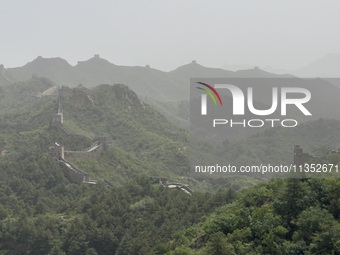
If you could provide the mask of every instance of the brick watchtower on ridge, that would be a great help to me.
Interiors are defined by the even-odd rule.
[[[55,146],[53,146],[49,147],[49,151],[51,156],[57,158],[59,160],[64,160],[64,147],[62,146],[57,143],[55,143]]]
[[[299,166],[300,165],[304,165],[304,164],[309,162],[312,156],[307,153],[304,153],[302,147],[301,149],[300,145],[295,145],[294,148],[294,164]]]

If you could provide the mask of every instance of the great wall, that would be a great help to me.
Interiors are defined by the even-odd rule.
[[[308,153],[303,152],[303,149],[299,146],[301,145],[295,145],[294,148],[294,165],[300,166],[298,165],[303,165],[310,162],[311,160],[315,158],[315,156],[311,155]]]
[[[56,142],[54,146],[49,147],[50,155],[58,160],[59,164],[66,175],[72,182],[80,184],[82,183],[93,184],[97,184],[97,180],[91,180],[89,174],[77,168],[69,162],[65,160],[64,155],[64,148],[57,143]]]
[[[96,184],[99,182],[91,179],[89,174],[79,169],[69,162],[73,160],[83,160],[98,157],[102,151],[107,150],[111,143],[109,137],[97,137],[91,146],[86,149],[79,151],[73,151],[65,150],[64,147],[57,143],[49,148],[50,155],[58,160],[58,162],[65,174],[72,182],[80,184],[82,183],[91,184]],[[66,87],[58,88],[58,109],[57,113],[53,115],[51,126],[67,135],[81,136],[65,128],[63,124],[64,112],[64,102],[72,96],[72,89]],[[158,183],[163,186],[169,188],[174,188],[179,189],[188,194],[192,194],[192,191],[187,184],[173,182],[168,180],[167,178],[159,177],[150,177],[150,180],[155,183]],[[294,165],[303,165],[312,162],[316,157],[308,153],[304,152],[300,145],[294,145]],[[103,181],[106,185],[112,186],[111,182],[104,180]],[[338,151],[333,151],[331,152],[340,154]],[[93,99],[89,98],[93,102]]]
[[[173,189],[174,188],[179,189],[188,194],[191,195],[193,192],[190,188],[188,184],[178,183],[173,182],[167,179],[168,178],[160,177],[150,177],[150,180],[155,183],[157,183],[165,187]]]
[[[98,157],[101,153],[103,151],[107,150],[111,143],[111,140],[107,137],[98,137],[94,139],[93,144],[88,148],[81,151],[73,151],[65,150],[63,146],[57,143],[49,147],[49,152],[51,156],[57,160],[61,168],[69,179],[71,181],[78,184],[97,184],[98,180],[92,180],[89,174],[79,169],[69,162],[73,160],[83,160]],[[57,113],[53,115],[51,125],[53,127],[67,135],[75,135],[82,136],[71,131],[64,127],[63,123],[64,119],[64,102],[72,96],[72,89],[66,87],[58,88],[58,108]],[[189,185],[181,183],[177,183],[170,181],[166,178],[160,177],[150,177],[150,180],[170,189],[178,189],[190,195],[194,192],[189,187]],[[111,182],[107,180],[102,181],[105,185],[112,186]],[[89,96],[89,100],[94,103],[92,99]]]
[[[309,164],[319,158],[320,160],[320,157],[304,152],[300,145],[295,145],[294,148],[294,165],[301,166],[299,165]],[[336,154],[340,155],[340,151],[336,150],[327,150],[327,152],[332,154]]]
[[[79,169],[69,162],[70,160],[79,159],[85,159],[97,157],[102,151],[108,147],[108,139],[104,137],[99,137],[90,147],[84,150],[80,151],[72,151],[64,150],[64,147],[57,143],[53,146],[49,147],[50,155],[58,160],[59,164],[66,175],[72,182],[77,183],[97,184],[97,181],[91,179],[89,174]],[[65,87],[63,87],[58,90],[58,109],[57,113],[53,115],[52,120],[51,126],[64,133],[67,135],[77,135],[72,132],[63,126],[63,119],[64,105],[65,99],[72,97],[72,89]]]

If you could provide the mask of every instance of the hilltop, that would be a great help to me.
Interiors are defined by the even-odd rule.
[[[187,134],[184,130],[178,129],[150,106],[138,98],[136,94],[127,87],[123,85],[101,85],[91,90],[82,87],[78,87],[73,89],[66,89],[68,95],[65,97],[64,106],[64,126],[74,133],[83,134],[89,138],[93,138],[97,136],[105,136],[112,140],[113,148],[104,155],[96,160],[76,162],[81,167],[90,172],[94,172],[108,176],[109,169],[116,169],[120,175],[138,175],[143,173],[146,168],[149,175],[161,175],[165,176],[178,175],[187,175],[188,155],[188,149],[187,145],[188,141]],[[126,159],[119,163],[119,159],[116,155],[121,155]],[[117,175],[115,171],[111,174]],[[111,163],[108,158],[112,159]]]
[[[0,86],[3,85],[7,85],[12,83],[16,81],[9,73],[5,68],[4,65],[0,65]]]
[[[99,139],[106,137],[110,145],[106,150],[94,158],[72,159],[71,163],[99,181],[107,180],[113,184],[119,186],[132,179],[142,175],[167,178],[174,181],[183,182],[183,178],[189,175],[188,168],[188,136],[187,131],[177,128],[151,106],[143,101],[125,85],[103,85],[90,89],[80,86],[72,89],[67,87],[62,87],[63,99],[63,128],[59,129],[54,126],[52,120],[58,111],[59,96],[54,83],[45,78],[34,77],[27,81],[1,87],[0,110],[1,127],[0,142],[0,151],[7,155],[2,159],[11,161],[16,160],[24,155],[49,155],[48,148],[56,143],[60,144],[68,151],[83,151]]]

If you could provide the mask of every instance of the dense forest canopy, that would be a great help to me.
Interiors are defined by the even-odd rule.
[[[56,85],[46,79],[35,77],[26,82],[1,87],[0,107],[0,254],[12,255],[17,254],[48,255],[105,254],[199,254],[340,254],[340,179],[287,179],[265,180],[246,179],[226,180],[195,180],[189,177],[188,132],[172,124],[151,106],[138,98],[136,94],[123,85],[102,85],[90,90],[80,86],[71,90],[70,98],[64,102],[64,127],[71,132],[65,134],[51,125],[52,116],[58,111],[58,94],[41,96],[43,92]],[[304,146],[310,151],[317,147],[323,162],[340,163],[339,155],[325,153],[325,145],[338,142],[339,121],[324,119],[302,125],[288,135],[283,129],[277,129],[252,136],[237,142],[226,142],[224,151],[226,158],[237,160],[261,160],[253,155],[262,155],[267,160],[278,161],[292,153],[290,143],[298,140],[301,133],[310,142]],[[57,142],[69,150],[81,151],[89,146],[97,136],[109,136],[112,140],[111,146],[96,157],[83,160],[75,160],[71,162],[99,181],[96,185],[74,184],[62,170],[56,158],[49,154],[48,148]],[[152,180],[151,176],[165,177],[174,181],[187,183],[194,191],[190,196],[178,189],[169,189]],[[233,156],[242,153],[241,159]],[[320,128],[327,132],[317,133]],[[267,150],[275,145],[276,150]],[[217,147],[211,150],[222,151]],[[102,180],[109,180],[109,185]]]

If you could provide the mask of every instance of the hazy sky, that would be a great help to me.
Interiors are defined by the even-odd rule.
[[[53,0],[0,0],[0,20],[1,24],[0,51],[0,62],[7,67],[21,66],[39,55],[46,57],[58,56],[66,59],[71,64],[75,64],[79,60],[85,60],[96,54],[118,65],[149,65],[162,70],[172,70],[195,59],[204,66],[220,67],[227,63],[231,65],[247,64],[291,69],[305,65],[329,52],[340,52],[340,1],[334,0],[204,0],[143,0]]]

